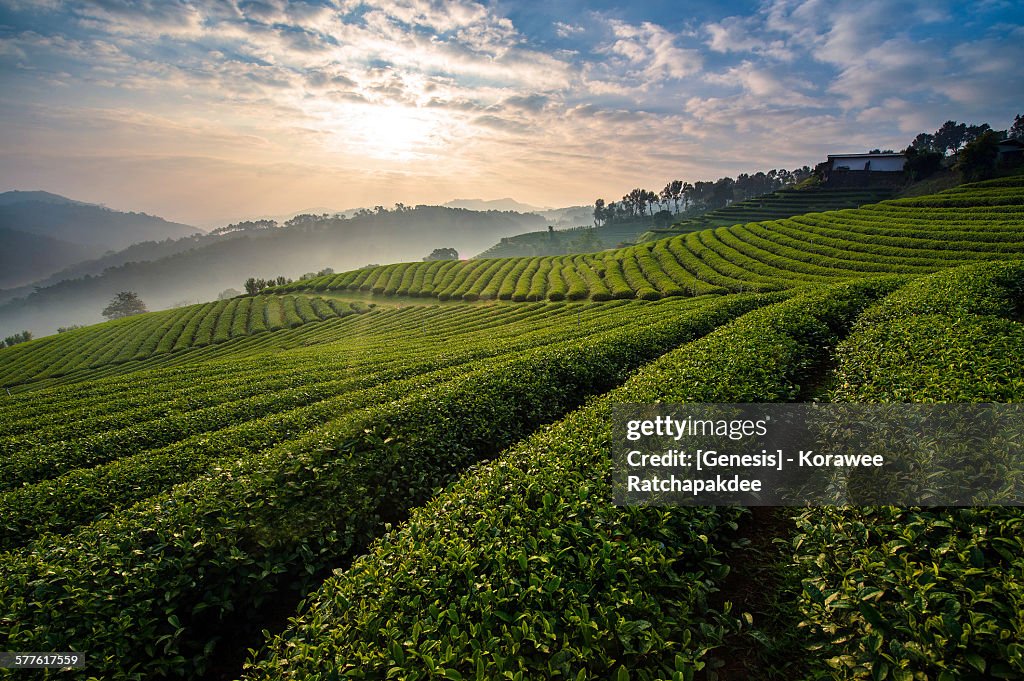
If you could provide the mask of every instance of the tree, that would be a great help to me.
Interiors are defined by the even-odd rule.
[[[229,288],[224,290],[218,294],[218,300],[224,300],[233,298],[241,295],[241,292],[233,288]]]
[[[1014,122],[1008,131],[1008,137],[1024,141],[1024,116],[1020,114],[1015,116]]]
[[[459,260],[459,254],[456,249],[448,247],[449,248],[439,248],[435,249],[427,256],[422,259],[425,261],[452,260]]]
[[[244,289],[248,295],[255,295],[263,289],[267,287],[268,283],[265,279],[258,279],[251,277],[244,282]]]
[[[934,140],[937,150],[944,152],[947,150],[954,154],[966,143],[967,129],[966,124],[948,120],[934,133]]]
[[[605,201],[599,197],[595,202],[595,207],[593,213],[595,227],[597,227],[607,220],[605,205]]]
[[[711,189],[711,196],[710,205],[712,209],[722,208],[730,204],[733,200],[733,191],[734,181],[732,178],[724,177],[714,183]]]
[[[941,166],[943,156],[941,152],[928,149],[918,149],[912,145],[904,151],[906,158],[904,169],[910,176],[915,181],[923,179],[933,174],[939,170]]]
[[[0,344],[0,347],[11,347],[20,343],[26,342],[32,339],[32,335],[30,331],[26,330],[20,333],[14,334],[5,338]]]
[[[144,303],[135,292],[129,291],[123,291],[118,293],[115,297],[101,313],[105,317],[109,319],[117,319],[144,313],[148,311]]]
[[[934,135],[922,132],[915,137],[910,146],[912,148],[919,152],[928,151],[939,151],[935,145]]]
[[[673,180],[669,186],[671,196],[674,206],[674,213],[679,213],[679,203],[682,197],[684,185],[683,181],[679,180]]]
[[[647,194],[646,190],[639,188],[635,188],[627,194],[623,196],[622,201],[629,208],[631,217],[639,217],[644,211],[644,205]]]
[[[656,228],[667,228],[673,223],[673,215],[668,209],[663,209],[653,214],[653,226]]]
[[[650,215],[653,216],[654,212],[653,208],[654,204],[658,202],[658,195],[656,192],[649,190],[644,190],[644,207],[648,210]]]
[[[979,138],[986,132],[991,130],[990,124],[984,123],[980,125],[971,125],[966,127],[964,139],[964,143],[968,144]]]
[[[998,136],[994,131],[988,130],[975,140],[966,145],[959,155],[956,168],[962,172],[965,180],[969,182],[986,179],[992,176],[998,155]]]

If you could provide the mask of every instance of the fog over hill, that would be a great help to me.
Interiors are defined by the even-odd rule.
[[[11,191],[0,194],[0,230],[4,230],[4,250],[0,270],[0,289],[30,284],[82,260],[98,257],[109,251],[118,251],[141,241],[179,238],[202,233],[199,229],[146,214],[117,211],[102,206],[77,201],[45,191]]]
[[[481,212],[436,206],[402,207],[391,210],[361,211],[352,217],[300,215],[281,226],[272,221],[238,223],[201,236],[167,242],[140,244],[122,253],[71,269],[85,274],[38,288],[0,306],[0,332],[9,334],[26,328],[38,336],[55,332],[59,326],[102,322],[100,312],[118,291],[135,290],[152,310],[183,303],[213,300],[227,288],[241,289],[247,277],[297,277],[329,267],[339,272],[367,265],[420,260],[436,248],[455,248],[463,258],[476,254],[500,238],[544,227],[542,216],[496,211]],[[97,273],[97,265],[111,264]]]

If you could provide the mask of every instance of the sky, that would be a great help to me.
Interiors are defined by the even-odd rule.
[[[671,180],[710,180],[745,172],[812,165],[830,154],[905,147],[919,131],[932,132],[949,119],[1006,129],[1024,109],[1024,4],[1019,0],[946,1],[814,0],[605,2],[577,0],[325,1],[245,0],[0,0],[0,191],[40,189],[209,228],[260,215],[284,215],[307,209],[434,204],[457,198],[512,198],[537,206],[556,207],[614,200],[636,187],[658,190]]]

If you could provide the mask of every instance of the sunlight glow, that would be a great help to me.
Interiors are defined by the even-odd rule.
[[[339,149],[382,160],[407,161],[430,157],[442,151],[446,143],[447,115],[441,111],[397,105],[380,105],[356,104],[337,107],[325,117],[326,126]]]

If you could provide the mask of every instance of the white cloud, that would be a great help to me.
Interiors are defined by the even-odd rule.
[[[811,90],[814,86],[810,81],[792,76],[779,75],[777,70],[759,67],[751,61],[746,61],[721,73],[706,74],[705,80],[711,83],[728,86],[739,87],[761,106],[768,104],[780,104],[788,107],[797,106],[815,107],[820,103],[800,90]]]
[[[866,47],[861,53],[844,61],[839,74],[829,87],[829,91],[843,97],[848,106],[863,107],[892,96],[902,96],[915,92],[925,92],[934,89],[936,77],[941,77],[947,67],[944,47],[937,44],[915,43],[906,38],[894,38],[873,46]]]
[[[734,16],[725,18],[720,22],[712,22],[703,26],[710,37],[708,44],[712,50],[720,53],[735,52],[752,52],[764,48],[767,43],[762,34],[757,36],[758,28],[755,22],[751,18]]]
[[[554,23],[557,35],[562,38],[567,38],[575,34],[583,33],[585,29],[581,26],[559,21]]]
[[[637,25],[617,20],[611,20],[610,25],[615,41],[606,48],[607,52],[624,58],[626,62],[649,81],[654,82],[666,79],[681,79],[698,72],[702,68],[703,60],[701,53],[697,50],[678,47],[676,43],[678,36],[658,25],[648,22]]]

